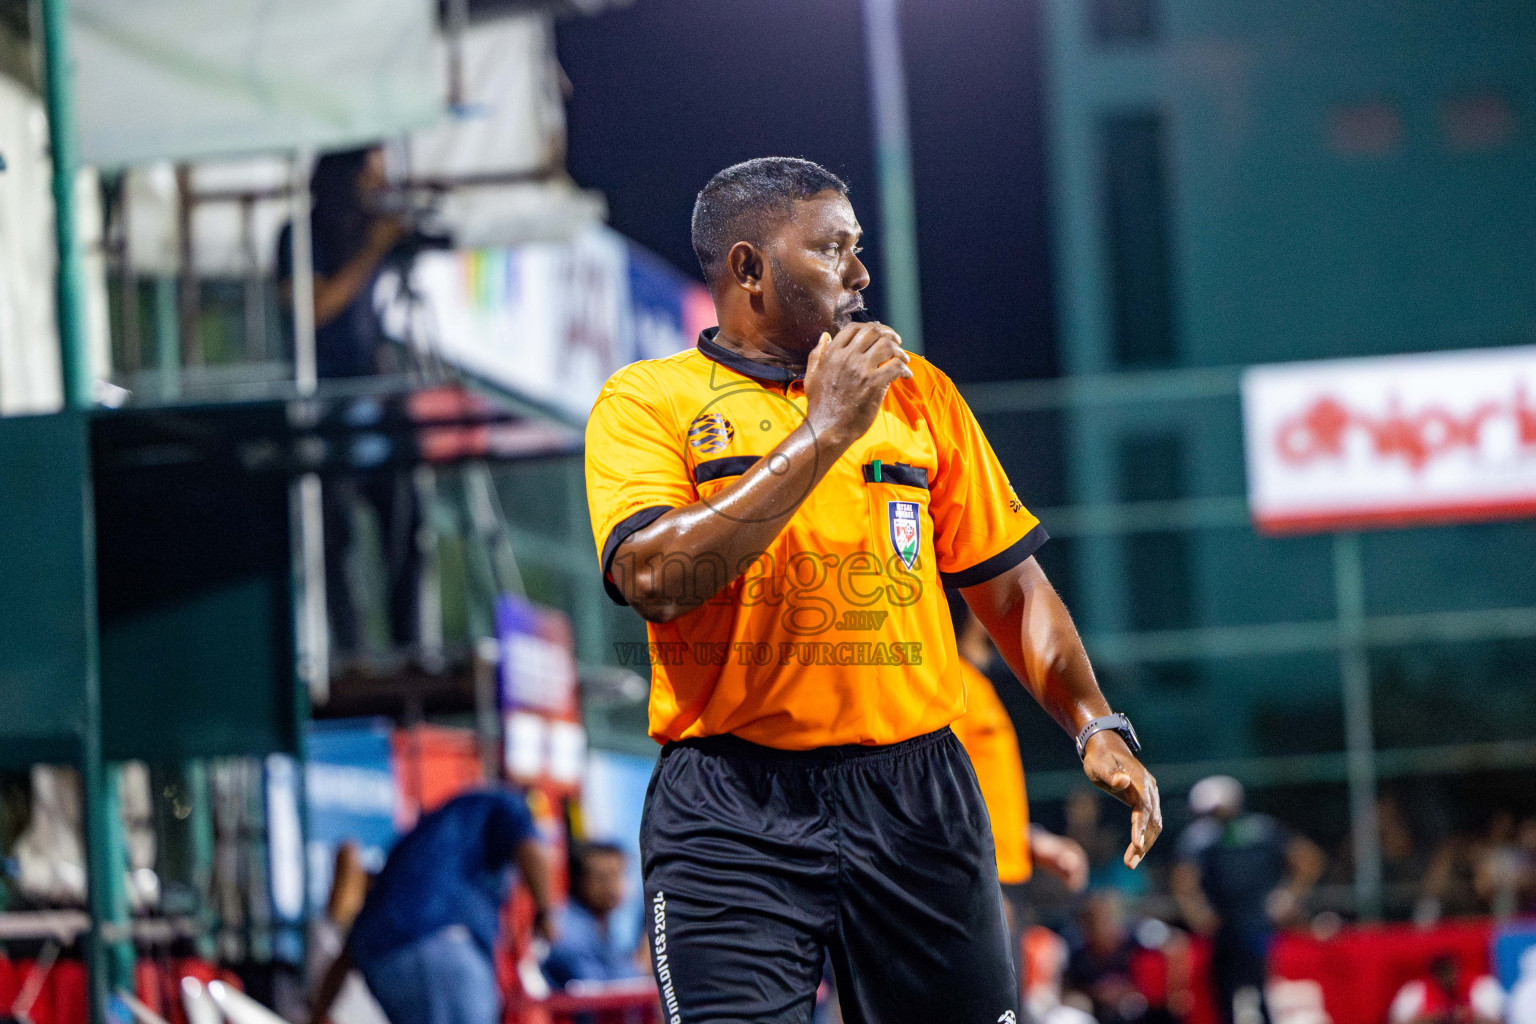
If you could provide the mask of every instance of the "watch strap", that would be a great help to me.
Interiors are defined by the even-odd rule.
[[[1099,731],[1113,731],[1120,734],[1133,754],[1140,754],[1141,746],[1128,717],[1121,713],[1116,713],[1091,719],[1076,737],[1076,748],[1080,760],[1085,757],[1087,741]]]

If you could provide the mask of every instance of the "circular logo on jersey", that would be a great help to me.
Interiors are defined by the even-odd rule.
[[[723,451],[734,437],[734,427],[722,414],[713,412],[699,415],[691,422],[687,432],[688,442],[693,449],[703,455],[709,455]]]

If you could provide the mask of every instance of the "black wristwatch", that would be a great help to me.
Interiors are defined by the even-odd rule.
[[[1119,733],[1125,741],[1132,754],[1140,754],[1141,746],[1129,719],[1124,714],[1116,713],[1093,719],[1088,722],[1076,738],[1076,750],[1081,761],[1085,756],[1086,746],[1089,739],[1098,732],[1107,730]]]

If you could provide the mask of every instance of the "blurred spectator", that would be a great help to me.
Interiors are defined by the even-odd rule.
[[[1464,836],[1450,836],[1445,838],[1436,850],[1427,870],[1422,889],[1424,902],[1415,912],[1415,917],[1420,923],[1431,924],[1443,916],[1459,916],[1477,912],[1479,908],[1475,882],[1480,848],[1479,842]]]
[[[621,847],[608,843],[585,843],[578,847],[572,860],[571,901],[558,918],[557,937],[543,966],[544,972],[552,986],[562,988],[574,981],[605,982],[637,977],[641,972],[633,947],[623,949],[613,941],[610,931],[610,918],[623,902],[626,855]]]
[[[1125,866],[1122,855],[1124,844],[1119,831],[1101,820],[1102,803],[1098,791],[1085,787],[1073,791],[1066,800],[1067,835],[1085,850],[1089,866],[1089,886],[1094,889],[1113,888],[1129,899],[1144,895],[1147,887],[1147,871],[1135,871]]]
[[[410,231],[404,220],[384,209],[387,186],[383,150],[375,147],[328,154],[318,159],[311,180],[316,368],[320,379],[366,376],[401,369],[386,340],[380,315],[372,299],[381,266]],[[414,485],[407,471],[327,481],[324,492],[324,533],[326,552],[326,588],[333,642],[340,651],[359,651],[364,633],[346,564],[354,535],[353,514],[360,501],[371,505],[376,515],[388,576],[389,627],[392,644],[409,647],[419,638],[418,596],[421,559],[416,540],[420,517]],[[277,275],[284,304],[292,304],[292,224],[285,226],[278,240]]]
[[[1095,1024],[1094,1019],[1087,1011],[1064,1002],[1063,986],[1068,957],[1067,943],[1058,935],[1046,927],[1037,926],[1026,929],[1021,942],[1021,975],[1025,1019],[1040,1024]]]
[[[1487,840],[1480,850],[1474,869],[1474,885],[1482,906],[1497,918],[1503,919],[1518,913],[1529,913],[1536,909],[1536,818],[1528,819],[1515,826],[1513,814],[1502,810],[1494,817]]]
[[[1442,854],[1440,850],[1432,852],[1416,835],[1403,811],[1402,802],[1392,794],[1381,794],[1376,801],[1379,842],[1382,863],[1386,913],[1389,919],[1409,917],[1426,928],[1436,922],[1442,914],[1442,888],[1446,878],[1444,866],[1437,870]],[[1355,861],[1353,838],[1352,834],[1344,839],[1330,868],[1329,882],[1346,887],[1354,879]]]
[[[1426,898],[1422,888],[1428,874],[1430,856],[1419,844],[1397,798],[1384,793],[1376,799],[1379,843],[1382,858],[1383,882],[1389,893],[1412,893],[1416,903],[1420,903]],[[1351,872],[1348,877],[1353,878],[1353,851],[1351,846],[1349,859]],[[1415,910],[1416,916],[1423,916],[1424,912]]]
[[[334,962],[343,954],[348,933],[367,896],[369,877],[360,862],[355,844],[343,843],[336,851],[331,892],[324,912],[311,920],[307,953],[308,978],[318,986]],[[387,1019],[357,970],[349,970],[330,1008],[329,1017],[332,1024],[387,1024]]]
[[[1523,952],[1520,961],[1520,974],[1510,993],[1506,1009],[1507,1017],[1507,1024],[1536,1024],[1536,945],[1532,945]]]
[[[1449,954],[1435,957],[1426,975],[1408,982],[1398,991],[1389,1010],[1389,1024],[1499,1024],[1503,1019],[1504,993],[1495,979],[1486,975],[1476,976],[1464,970],[1457,957]]]
[[[1238,1015],[1236,1007],[1253,1007],[1264,1021],[1270,1020],[1264,1001],[1269,946],[1274,928],[1296,922],[1301,902],[1321,875],[1325,865],[1321,851],[1309,840],[1289,833],[1276,819],[1260,814],[1243,814],[1243,788],[1237,780],[1227,776],[1215,776],[1200,781],[1190,791],[1190,807],[1196,818],[1180,838],[1172,879],[1174,895],[1188,925],[1215,940],[1212,972],[1221,1018],[1229,1023]]]
[[[535,927],[546,938],[552,937],[549,917],[549,867],[526,801],[518,792],[500,788],[463,794],[423,818],[398,842],[356,916],[345,952],[332,965],[318,991],[311,1015],[312,1024],[325,1020],[351,966],[356,964],[391,1024],[496,1024],[502,1002],[493,964],[501,909],[509,894],[514,864],[531,892],[537,912]]]
[[[1073,893],[1081,892],[1087,884],[1087,858],[1079,843],[1030,824],[1024,771],[1015,729],[988,673],[999,660],[987,630],[971,612],[956,590],[946,592],[961,660],[960,669],[967,696],[967,713],[951,726],[972,761],[991,821],[999,882],[1006,887],[1027,882],[1037,865],[1058,878]],[[1005,910],[1012,916],[1013,901],[1004,899]],[[1016,685],[1021,685],[1005,669],[1004,674]]]
[[[367,376],[399,369],[389,357],[381,318],[373,303],[373,292],[382,264],[409,232],[406,221],[384,209],[388,189],[382,148],[372,147],[322,155],[311,175],[311,243],[313,255],[316,367],[321,379]],[[278,280],[285,303],[292,303],[292,224],[280,233],[276,258]]]
[[[1067,966],[1065,980],[1069,989],[1082,994],[1091,1002],[1093,1015],[1100,1024],[1127,1024],[1145,1019],[1149,1003],[1135,986],[1132,969],[1132,959],[1136,946],[1126,926],[1120,896],[1112,890],[1101,890],[1090,894],[1082,913],[1083,944],[1072,952]]]

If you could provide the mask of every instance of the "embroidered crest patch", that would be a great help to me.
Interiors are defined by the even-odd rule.
[[[920,506],[916,501],[888,501],[888,530],[894,551],[908,570],[912,569],[918,556],[921,542],[920,533]]]

